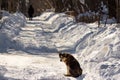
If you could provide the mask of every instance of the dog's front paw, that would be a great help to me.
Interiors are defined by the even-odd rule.
[[[64,74],[64,76],[72,76],[69,74]]]

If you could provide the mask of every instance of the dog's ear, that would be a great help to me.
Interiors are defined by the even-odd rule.
[[[59,57],[63,56],[62,55],[62,53],[59,53]]]
[[[60,58],[62,56],[62,52],[58,52]]]
[[[61,57],[61,53],[59,53],[59,57]]]

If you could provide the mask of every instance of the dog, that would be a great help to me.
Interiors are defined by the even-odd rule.
[[[78,77],[81,75],[82,75],[82,70],[78,61],[70,54],[62,52],[59,52],[59,55],[60,61],[65,63],[67,68],[67,74],[65,74],[65,76]]]

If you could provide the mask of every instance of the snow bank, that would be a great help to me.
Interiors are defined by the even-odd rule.
[[[25,17],[23,14],[19,13],[18,13],[7,15],[7,18],[6,16],[6,12],[4,16],[4,12],[3,15],[0,32],[0,52],[6,51],[6,50],[10,48],[14,48],[17,49],[18,48],[18,44],[17,46],[16,41],[13,40],[14,37],[20,34],[18,33],[21,31],[21,27],[24,27],[26,22]]]
[[[26,21],[25,20],[24,14],[23,16],[21,13],[16,13],[14,14],[7,17],[9,18],[7,18],[3,21],[1,27],[2,25],[2,31],[8,35],[10,36],[8,37],[13,37],[17,35],[18,35],[19,31],[20,31],[20,27],[24,27]]]
[[[120,77],[115,77],[116,75],[120,75],[120,70],[119,66],[120,64],[119,60],[120,56],[119,52],[120,48],[119,50],[120,45],[119,41],[120,37],[119,38],[120,34],[119,31],[120,29],[113,27],[111,29],[109,25],[108,28],[103,28],[99,29],[97,33],[94,33],[86,39],[84,44],[86,45],[82,51],[78,52],[80,56],[79,57],[80,61],[81,59],[81,63],[84,67],[86,75],[87,74],[89,74],[85,77],[88,78],[92,80],[118,80]],[[77,49],[79,49],[84,46],[80,45],[79,44],[80,48]],[[89,71],[90,73],[90,74],[88,73]],[[86,41],[87,39],[87,43]],[[91,77],[92,75],[92,79]]]

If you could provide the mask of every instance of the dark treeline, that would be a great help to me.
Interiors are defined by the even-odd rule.
[[[78,14],[83,13],[89,11],[102,13],[102,8],[104,8],[100,6],[102,5],[101,2],[108,8],[109,14],[108,12],[109,18],[114,17],[116,18],[119,23],[120,21],[120,0],[0,0],[0,9],[2,10],[6,10],[12,13],[13,12],[19,11],[26,15],[27,16],[28,16],[27,12],[28,10],[28,6],[32,4],[35,10],[34,16],[40,15],[43,12],[47,10],[47,11],[52,10],[56,12],[61,12],[72,11],[74,12],[74,16],[78,16]]]

